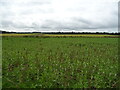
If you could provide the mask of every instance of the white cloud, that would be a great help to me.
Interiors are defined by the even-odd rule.
[[[0,29],[4,30],[23,31],[42,31],[47,30],[51,31],[62,30],[60,29],[67,31],[75,30],[78,31],[104,31],[115,32],[119,29],[117,29],[118,25],[118,1],[116,0],[1,0],[0,3],[0,12],[1,10],[0,17]]]

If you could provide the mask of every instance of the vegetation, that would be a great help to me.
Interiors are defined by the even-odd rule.
[[[74,38],[70,37],[62,38],[52,38],[54,37],[49,38],[21,37],[3,37],[2,44],[2,57],[3,83],[2,82],[3,88],[117,88],[118,86],[118,38],[86,38],[78,37]]]
[[[0,89],[2,89],[2,37],[0,37]]]
[[[104,34],[64,34],[66,33],[62,34],[54,34],[50,33],[52,34],[49,34],[45,33],[47,34],[37,33],[16,33],[18,34],[14,33],[9,33],[11,34],[7,33],[7,35],[5,32],[4,34],[0,34],[0,36],[5,37],[112,37],[113,38],[114,37],[115,38],[120,36],[116,34],[115,35],[113,34],[114,35]]]

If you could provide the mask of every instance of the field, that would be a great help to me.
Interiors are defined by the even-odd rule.
[[[2,89],[2,38],[0,36],[0,89]]]
[[[22,34],[18,33],[20,34],[14,34],[10,33],[12,34],[0,34],[0,36],[7,37],[112,37],[115,38],[120,36],[118,35],[114,35],[100,34],[46,34],[34,33]]]
[[[118,86],[118,38],[109,38],[105,37],[101,38],[95,37],[88,38],[84,37],[66,37],[58,38],[53,37],[49,38],[41,37],[2,37],[2,75],[3,73],[2,80],[3,80],[2,84],[3,88],[117,88]]]

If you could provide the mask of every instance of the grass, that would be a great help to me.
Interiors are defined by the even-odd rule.
[[[3,88],[117,88],[118,86],[118,38],[84,38],[80,37],[54,38],[53,37],[49,38],[45,38],[25,37],[3,37],[2,44],[2,53],[3,53],[2,57],[2,61],[3,65],[2,64],[3,75],[2,77],[3,83],[2,82]]]

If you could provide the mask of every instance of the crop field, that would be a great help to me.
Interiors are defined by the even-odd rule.
[[[18,33],[20,34],[0,34],[0,36],[5,37],[111,37],[115,38],[120,36],[118,35],[114,35],[100,34],[45,34],[37,33],[33,33],[29,34],[31,33],[27,34],[22,34]]]
[[[95,37],[90,38],[80,37],[64,37],[60,38],[54,37],[49,38],[39,37],[2,37],[2,87],[5,88],[118,88],[118,79],[118,38],[109,38],[105,37],[101,38]]]

